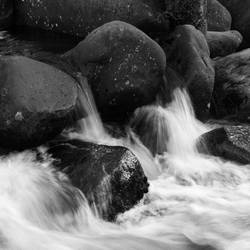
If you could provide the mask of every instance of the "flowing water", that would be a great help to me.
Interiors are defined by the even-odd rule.
[[[239,250],[250,250],[250,166],[241,166],[231,162],[227,162],[215,157],[199,154],[196,147],[196,140],[203,133],[212,129],[206,125],[199,122],[195,118],[190,100],[185,90],[177,89],[174,94],[172,103],[166,107],[152,106],[151,111],[163,117],[162,124],[154,124],[161,127],[157,136],[160,138],[163,130],[169,135],[166,144],[167,152],[154,158],[133,133],[129,130],[127,138],[115,139],[110,137],[106,132],[96,111],[90,89],[85,85],[84,103],[88,108],[89,117],[81,122],[81,133],[70,133],[69,136],[112,145],[123,145],[129,147],[139,158],[150,183],[149,192],[137,206],[118,217],[115,223],[104,222],[90,209],[81,192],[72,186],[65,175],[54,170],[51,159],[46,159],[42,162],[38,162],[32,152],[25,152],[1,158],[0,163],[0,249],[7,250],[141,250]]]

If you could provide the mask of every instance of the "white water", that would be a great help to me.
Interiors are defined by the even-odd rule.
[[[250,173],[249,166],[241,166],[209,156],[199,155],[195,147],[195,142],[199,135],[211,129],[195,120],[189,98],[184,91],[177,90],[171,105],[166,108],[157,107],[165,117],[165,123],[160,126],[165,127],[169,135],[169,139],[167,143],[168,152],[154,159],[133,134],[122,140],[111,139],[105,132],[100,121],[94,115],[89,123],[85,123],[84,129],[93,133],[71,134],[71,136],[114,145],[125,145],[131,148],[141,160],[145,171],[150,178],[150,190],[143,200],[134,208],[119,217],[116,224],[106,223],[93,214],[80,192],[69,184],[66,177],[62,174],[54,171],[49,160],[42,163],[36,162],[32,153],[28,152],[10,156],[0,161],[0,249],[11,250],[93,250],[105,249],[116,250],[196,250],[200,249],[237,250],[245,250],[250,249]],[[72,210],[72,204],[81,208]],[[205,246],[210,244],[211,248],[205,248]]]

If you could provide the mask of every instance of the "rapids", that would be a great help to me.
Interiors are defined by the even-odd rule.
[[[95,211],[91,210],[81,192],[72,186],[65,175],[58,172],[53,168],[53,164],[49,158],[37,162],[34,153],[28,151],[14,154],[1,158],[0,165],[0,249],[7,250],[144,250],[239,250],[245,250],[250,249],[250,173],[250,166],[241,166],[215,157],[199,154],[196,147],[197,138],[203,133],[208,131],[212,128],[196,120],[189,97],[185,90],[177,89],[174,94],[172,103],[165,107],[157,105],[151,106],[151,110],[164,117],[161,124],[154,124],[161,127],[156,138],[161,138],[162,127],[168,135],[168,141],[164,141],[168,150],[165,154],[153,157],[132,131],[128,129],[128,137],[119,139],[112,138],[106,132],[96,110],[91,92],[86,85],[84,89],[83,105],[88,108],[89,116],[80,122],[80,133],[69,133],[69,137],[87,140],[110,145],[122,145],[131,149],[139,159],[150,182],[149,192],[137,206],[118,217],[116,223],[109,223],[102,220]]]

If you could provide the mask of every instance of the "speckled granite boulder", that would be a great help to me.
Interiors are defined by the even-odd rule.
[[[48,152],[55,160],[54,165],[63,172],[67,174],[73,185],[80,189],[84,193],[91,205],[95,204],[102,217],[108,220],[114,220],[118,213],[122,213],[131,208],[139,201],[148,190],[148,184],[140,163],[132,152],[126,148],[117,146],[112,146],[98,145],[91,143],[78,140],[68,140],[53,141],[48,144],[49,149]]]

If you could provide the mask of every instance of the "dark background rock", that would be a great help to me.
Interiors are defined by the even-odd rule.
[[[196,114],[198,118],[203,119],[207,117],[208,107],[213,90],[214,80],[214,69],[210,57],[209,48],[205,36],[201,32],[190,25],[185,25],[181,26],[178,26],[174,32],[169,36],[167,37],[168,45],[164,47],[167,59],[167,65],[173,69],[169,72],[167,72],[167,79],[170,72],[171,78],[175,80],[176,86],[172,86],[173,88],[178,87],[187,87],[193,103]],[[176,74],[172,71],[175,70]],[[177,85],[181,83],[181,86]]]
[[[224,158],[224,159],[234,161],[243,164],[250,164],[250,126],[246,125],[225,125],[224,127],[218,128],[211,131],[202,135],[199,139],[198,146],[200,152],[210,154]]]
[[[11,0],[0,0],[0,30],[2,30],[8,28],[12,25],[13,17],[13,1]]]
[[[211,113],[218,119],[223,118],[227,119],[240,121],[245,122],[249,122],[250,116],[250,53],[250,49],[248,49],[243,51],[229,55],[226,57],[216,60],[215,65],[215,83],[213,95],[213,101],[211,103]]]
[[[47,0],[39,1],[21,0],[23,1],[15,0],[15,4],[16,24],[35,27],[73,35],[83,37],[96,28],[108,22],[115,20],[121,20],[142,28],[144,27],[148,29],[151,24],[160,25],[161,19],[158,18],[162,9],[162,5],[161,1],[147,0],[81,0],[77,1],[67,0]]]
[[[78,90],[77,82],[72,78],[58,69],[34,60],[20,56],[0,57],[0,146],[16,149],[21,149],[38,145],[45,142],[61,132],[64,128],[76,119],[78,108],[80,112],[78,104]]]
[[[226,31],[231,29],[231,24],[232,20],[230,12],[221,4],[216,0],[208,0],[207,3],[207,15],[208,31]]]
[[[122,213],[131,208],[139,201],[148,190],[148,186],[147,179],[144,174],[141,166],[139,162],[132,152],[125,147],[98,145],[91,143],[78,140],[60,140],[58,141],[53,141],[48,144],[49,149],[48,152],[51,156],[57,160],[54,163],[57,168],[64,173],[67,174],[73,185],[80,189],[85,195],[91,205],[95,204],[102,217],[108,220],[114,220],[118,213]]]
[[[156,95],[161,85],[163,85],[166,64],[166,60],[164,52],[161,47],[144,33],[133,26],[123,22],[116,21],[106,24],[95,30],[74,48],[63,56],[68,60],[83,73],[87,75],[98,109],[106,120],[111,120],[120,119],[128,113],[132,112],[139,106],[151,103],[155,100]]]
[[[211,58],[217,57],[221,57],[226,56],[235,52],[239,47],[242,42],[243,37],[242,36],[239,32],[234,30],[234,31],[217,32],[215,31],[208,31],[206,36],[208,44],[209,45]]]

